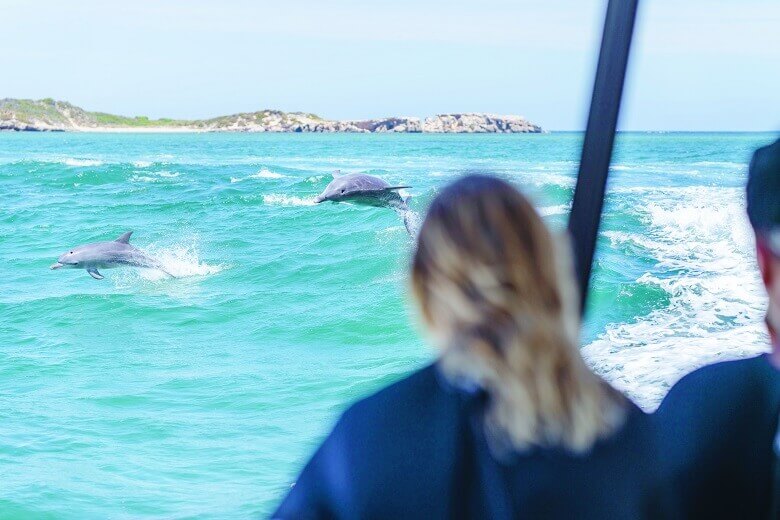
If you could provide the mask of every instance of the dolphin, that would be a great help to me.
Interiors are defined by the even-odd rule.
[[[127,231],[113,241],[99,242],[78,246],[61,255],[55,263],[51,265],[50,269],[70,268],[85,269],[89,275],[98,280],[102,280],[104,276],[99,273],[98,268],[105,269],[127,266],[158,269],[171,277],[175,277],[163,268],[162,264],[150,257],[140,250],[128,243],[133,231]]]
[[[403,217],[406,228],[410,235],[414,235],[409,216],[409,208],[405,199],[399,194],[398,190],[411,187],[402,185],[392,186],[381,178],[363,173],[342,174],[338,170],[333,173],[334,178],[326,187],[323,192],[314,199],[314,203],[331,202],[350,202],[363,205],[392,208]]]

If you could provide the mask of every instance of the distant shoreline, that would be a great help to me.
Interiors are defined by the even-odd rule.
[[[521,116],[480,113],[465,113],[441,114],[424,118],[412,117],[392,117],[364,120],[328,120],[310,113],[269,110],[235,114],[200,120],[150,119],[144,116],[129,117],[99,112],[90,112],[67,102],[48,99],[35,100],[7,98],[0,100],[0,131],[43,132],[155,133],[203,133],[207,132],[286,133],[542,133],[544,129]]]

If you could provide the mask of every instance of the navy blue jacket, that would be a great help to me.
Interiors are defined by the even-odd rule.
[[[588,454],[577,456],[558,448],[535,449],[499,463],[490,455],[478,418],[484,403],[479,394],[456,389],[445,382],[435,365],[431,365],[357,403],[345,412],[331,433],[314,455],[273,517],[287,519],[335,518],[342,519],[375,518],[532,518],[625,519],[660,518],[667,517],[663,502],[666,497],[658,464],[657,437],[649,417],[632,404],[625,425],[612,437],[596,444]]]
[[[743,360],[718,363],[698,370],[685,377],[673,387],[655,414],[661,433],[662,445],[671,485],[676,492],[679,508],[686,518],[766,518],[769,513],[774,465],[773,446],[780,410],[780,371],[771,366],[766,355]]]

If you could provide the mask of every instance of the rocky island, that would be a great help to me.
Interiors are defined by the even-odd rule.
[[[150,119],[144,116],[128,117],[99,112],[90,112],[66,102],[48,98],[39,100],[17,99],[7,98],[0,100],[0,130],[19,131],[128,132],[312,132],[332,133],[336,132],[369,133],[399,132],[404,133],[540,133],[543,129],[520,116],[484,114],[480,113],[442,114],[421,119],[416,117],[394,117],[366,120],[329,120],[310,113],[263,110],[255,112],[241,113],[200,120]]]

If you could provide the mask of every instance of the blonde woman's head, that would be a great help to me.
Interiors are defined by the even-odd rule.
[[[425,323],[442,352],[440,365],[445,375],[455,381],[465,380],[482,386],[490,398],[484,424],[494,450],[520,450],[535,446],[561,445],[573,451],[586,451],[596,440],[609,434],[623,421],[624,399],[587,369],[580,355],[577,341],[578,311],[568,252],[562,241],[556,242],[530,202],[512,186],[498,178],[471,174],[446,187],[433,201],[420,231],[412,268],[413,291]]]

